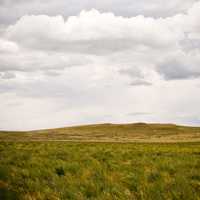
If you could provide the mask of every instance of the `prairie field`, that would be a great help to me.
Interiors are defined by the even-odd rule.
[[[8,142],[2,141],[0,144],[0,200],[7,200],[17,199],[24,200],[84,200],[88,199],[95,200],[161,200],[165,199],[196,200],[200,199],[200,143],[116,143],[75,142],[58,141],[28,142]]]

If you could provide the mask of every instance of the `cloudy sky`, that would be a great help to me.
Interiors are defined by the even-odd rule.
[[[0,0],[0,129],[15,130],[24,130],[57,127],[79,124],[110,122],[114,123],[137,122],[152,122],[173,123],[200,126],[200,0],[168,0],[163,5],[163,0],[38,0]]]

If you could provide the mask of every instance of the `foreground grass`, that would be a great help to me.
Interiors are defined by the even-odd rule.
[[[150,199],[154,200],[161,199],[184,199],[188,200],[193,199],[200,199],[200,143],[159,144],[144,144],[94,143],[77,143],[55,142],[20,142],[16,143],[0,142],[0,199],[4,200],[9,199],[34,199],[38,200],[43,199],[74,199],[78,200],[91,199],[105,200]]]

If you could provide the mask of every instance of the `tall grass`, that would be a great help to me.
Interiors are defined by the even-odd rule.
[[[60,199],[83,200],[87,199],[102,200],[126,200],[132,199],[151,200],[165,199],[196,200],[200,199],[200,143],[164,144],[137,144],[91,143],[42,142],[24,142],[12,143],[0,142],[0,199],[4,200],[21,199],[29,200],[30,199],[40,200],[47,199]]]

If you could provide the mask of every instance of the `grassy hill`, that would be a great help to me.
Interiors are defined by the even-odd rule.
[[[150,124],[142,123],[120,124],[111,124],[108,123],[104,124],[99,124],[78,126],[61,128],[22,132],[18,132],[0,131],[0,141],[84,141],[107,142],[185,142],[189,141],[193,142],[196,141],[200,141],[200,127],[193,127],[181,126],[173,124]]]

